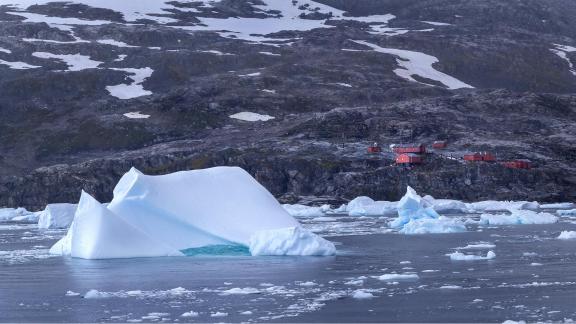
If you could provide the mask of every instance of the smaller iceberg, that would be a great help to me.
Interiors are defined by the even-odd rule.
[[[0,208],[0,222],[5,221],[14,221],[30,223],[34,223],[38,221],[38,213],[31,212],[21,207],[19,208]]]
[[[331,206],[326,204],[319,207],[309,206],[304,205],[300,204],[285,204],[281,206],[292,216],[297,217],[320,217],[324,216],[332,211]]]
[[[43,211],[39,213],[38,228],[41,229],[68,228],[72,222],[76,211],[77,205],[75,204],[59,203],[61,204],[51,204],[47,205]]]
[[[440,216],[428,202],[418,195],[414,189],[409,186],[408,185],[406,194],[403,197],[398,203],[397,208],[398,218],[394,219],[390,224],[391,227],[396,228],[401,228],[411,221],[421,219],[438,219]]]
[[[349,216],[383,216],[396,214],[397,210],[397,202],[379,201],[375,201],[369,197],[361,196],[356,198],[349,202],[346,206],[346,211]]]
[[[391,227],[399,229],[399,232],[403,234],[420,234],[449,233],[462,232],[466,231],[465,225],[459,220],[441,216],[437,213],[429,201],[419,196],[413,188],[407,186],[407,191],[404,197],[398,203],[397,207],[398,217],[389,223]]]
[[[558,222],[558,217],[551,214],[543,212],[539,213],[529,210],[518,210],[512,209],[510,211],[511,215],[503,214],[481,214],[479,224],[484,225],[520,225],[543,224],[550,224]]]

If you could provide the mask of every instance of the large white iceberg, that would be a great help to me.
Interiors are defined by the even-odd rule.
[[[57,228],[68,228],[73,221],[77,206],[76,204],[59,203],[61,204],[51,204],[47,205],[43,211],[39,213],[38,228],[42,229]]]
[[[523,225],[532,224],[550,224],[558,222],[558,217],[551,214],[543,212],[539,213],[529,210],[510,210],[511,215],[503,214],[481,214],[479,224],[486,225],[516,225],[525,224]]]
[[[243,169],[235,167],[217,167],[209,169],[179,172],[161,176],[147,176],[133,168],[121,178],[114,190],[114,198],[107,207],[100,206],[95,200],[91,200],[84,194],[69,233],[52,249],[54,253],[88,258],[101,257],[125,257],[146,256],[136,252],[142,248],[136,243],[151,239],[161,246],[152,252],[153,256],[174,255],[177,251],[215,246],[235,246],[254,247],[254,251],[259,251],[268,243],[260,241],[267,231],[277,230],[289,232],[285,229],[296,228],[293,232],[299,235],[285,235],[280,238],[274,238],[275,242],[269,244],[286,248],[274,248],[275,255],[293,254],[298,251],[305,255],[326,255],[327,247],[334,245],[312,233],[301,230],[297,221],[285,211],[273,196]],[[123,232],[122,228],[129,228],[134,234],[136,239],[133,244],[130,236],[126,235],[117,255],[106,251],[110,245],[106,243],[110,238],[107,233],[115,231]],[[89,226],[79,226],[78,223],[88,223],[91,218],[107,221],[92,221],[103,230],[90,232]],[[100,253],[79,252],[80,250],[104,250]],[[303,241],[294,242],[295,238]],[[77,219],[88,219],[81,222]],[[331,249],[333,255],[336,249]],[[284,240],[283,244],[277,243]]]
[[[414,189],[408,186],[406,194],[403,197],[398,203],[397,208],[398,217],[391,222],[390,221],[390,226],[394,228],[401,228],[412,220],[425,219],[438,219],[440,216],[427,201],[418,195]]]

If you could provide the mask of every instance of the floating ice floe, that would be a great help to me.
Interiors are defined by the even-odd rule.
[[[540,207],[539,203],[535,201],[530,202],[526,201],[496,201],[491,200],[485,201],[471,203],[467,204],[468,209],[472,211],[479,212],[509,211],[510,210],[538,210]]]
[[[486,256],[474,255],[469,255],[459,252],[454,252],[450,254],[446,255],[449,256],[451,260],[456,261],[464,261],[485,260],[495,259],[496,255],[492,250],[488,251]]]
[[[285,204],[281,206],[291,215],[297,217],[320,217],[325,216],[328,212],[332,211],[330,205],[323,205],[319,207],[309,206],[298,204]]]
[[[576,209],[572,209],[568,210],[558,210],[555,212],[559,215],[563,216],[572,215],[576,215]]]
[[[78,206],[74,204],[61,203],[59,204],[51,204],[47,205],[43,211],[39,213],[38,228],[42,229],[61,228],[65,228],[69,227],[73,220],[77,207]]]
[[[472,88],[474,87],[467,84],[453,77],[434,69],[433,65],[439,62],[437,58],[433,56],[418,52],[398,49],[386,48],[364,41],[358,40],[354,40],[354,42],[371,48],[375,51],[381,53],[393,55],[397,57],[396,61],[399,67],[398,69],[394,70],[395,74],[404,79],[413,82],[429,85],[434,85],[417,80],[413,77],[414,75],[431,80],[437,81],[449,89]]]
[[[125,174],[114,189],[114,199],[106,208],[87,194],[83,193],[73,222],[66,236],[52,247],[51,253],[89,259],[163,256],[183,255],[182,251],[186,250],[186,254],[192,255],[195,249],[226,251],[225,247],[246,247],[255,255],[333,255],[336,249],[332,243],[300,227],[299,223],[285,211],[272,195],[244,170],[234,167],[218,167],[209,169],[179,172],[161,176],[147,176],[134,169]]]
[[[368,299],[376,297],[371,293],[364,290],[357,290],[352,293],[351,297],[355,299]]]
[[[486,225],[499,225],[544,224],[550,224],[558,222],[558,217],[553,215],[549,213],[541,212],[540,213],[529,210],[510,210],[511,214],[510,215],[504,214],[482,214],[480,217],[479,224]]]
[[[0,221],[9,221],[32,222],[38,222],[38,214],[36,213],[30,212],[24,208],[20,207],[21,208],[0,208]]]
[[[564,202],[562,203],[556,203],[544,204],[540,204],[540,209],[571,209],[576,207],[576,204],[569,202]]]
[[[558,239],[567,240],[576,240],[576,231],[562,231],[560,235],[559,234]]]
[[[260,114],[252,112],[241,112],[228,116],[231,118],[240,120],[245,121],[255,122],[258,121],[266,121],[270,120],[275,119],[275,117],[267,115]]]
[[[413,280],[418,280],[419,278],[418,274],[411,273],[397,274],[394,273],[390,274],[386,274],[379,276],[374,277],[382,281],[392,281]]]

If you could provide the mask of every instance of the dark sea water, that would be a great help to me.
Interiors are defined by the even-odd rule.
[[[556,239],[561,230],[576,230],[576,225],[567,220],[551,225],[524,225],[481,228],[469,227],[469,232],[456,234],[404,235],[387,232],[384,218],[367,218],[337,217],[332,219],[304,220],[305,225],[337,243],[339,254],[334,257],[250,257],[238,253],[232,256],[198,256],[162,258],[107,260],[83,260],[49,256],[46,251],[65,231],[38,231],[34,225],[14,224],[0,224],[0,322],[308,322],[502,322],[506,320],[545,321],[576,320],[576,240],[566,241]],[[460,247],[479,242],[494,243],[495,260],[451,261],[447,254]],[[391,273],[416,273],[419,279],[404,281],[382,281],[377,277]],[[361,299],[351,297],[359,290],[374,297]],[[468,254],[486,255],[487,250],[461,250]]]

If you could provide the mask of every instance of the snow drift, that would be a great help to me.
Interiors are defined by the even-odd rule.
[[[47,205],[45,209],[39,213],[38,228],[42,229],[59,228],[65,228],[69,227],[73,220],[76,211],[77,205],[73,204],[62,203],[60,204],[51,204]]]
[[[73,223],[67,235],[51,249],[53,253],[85,258],[104,258],[179,255],[181,250],[223,245],[240,245],[252,248],[255,254],[282,255],[326,255],[336,253],[333,244],[314,234],[301,229],[299,223],[285,211],[273,196],[243,169],[235,167],[217,167],[209,169],[179,172],[161,176],[147,176],[133,168],[121,178],[114,190],[114,199],[105,208],[87,194],[83,194]],[[266,234],[276,230],[282,234],[276,237]],[[118,239],[109,234],[114,233],[122,238],[121,245]],[[146,251],[142,250],[147,246],[151,247]]]

